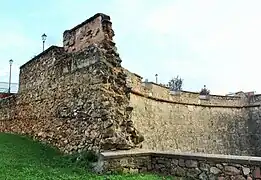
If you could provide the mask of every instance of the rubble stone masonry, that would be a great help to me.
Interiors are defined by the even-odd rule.
[[[143,141],[143,137],[137,132],[130,119],[130,115],[132,110],[129,106],[129,90],[126,84],[126,77],[120,64],[121,60],[112,39],[114,34],[111,28],[110,17],[103,14],[97,14],[75,28],[64,33],[64,47],[59,47],[53,46],[22,66],[20,70],[20,85],[14,110],[10,116],[9,107],[4,102],[1,107],[1,113],[0,131],[27,134],[41,140],[46,141],[58,147],[65,152],[71,152],[87,150],[93,150],[97,151],[111,149],[129,149],[138,145]],[[7,103],[11,99],[5,99]]]
[[[53,144],[65,152],[69,153],[77,151],[90,150],[100,151],[139,148],[154,150],[165,150],[195,152],[247,155],[261,155],[260,147],[261,131],[260,105],[261,99],[259,95],[248,98],[244,96],[219,96],[211,95],[209,100],[199,99],[199,93],[187,92],[183,91],[178,94],[174,95],[166,88],[153,83],[143,83],[141,77],[121,67],[121,59],[117,51],[116,45],[113,41],[114,33],[109,16],[99,13],[73,28],[64,32],[63,47],[52,46],[23,65],[20,70],[19,92],[15,95],[0,100],[0,131],[30,135],[37,139]]]
[[[260,116],[261,112],[260,107],[261,99],[259,94],[248,98],[244,93],[238,96],[225,96],[211,95],[209,100],[203,100],[199,98],[199,93],[182,91],[177,94],[172,94],[169,89],[157,84],[149,82],[142,82],[141,77],[126,70],[125,71],[128,76],[128,86],[132,87],[130,103],[133,108],[132,119],[136,128],[144,135],[145,140],[142,144],[142,149],[153,150],[167,151],[171,150],[175,152],[195,152],[221,154],[248,155],[261,156],[260,148],[261,130]]]
[[[207,180],[253,180],[261,178],[261,173],[260,169],[261,159],[260,157],[238,156],[205,154],[191,153],[190,154],[184,153],[159,152],[157,151],[127,151],[129,152],[121,151],[116,152],[105,152],[101,154],[99,162],[96,171],[101,172],[114,172],[145,173],[149,172],[164,175],[169,175],[179,177],[183,177],[184,179]]]

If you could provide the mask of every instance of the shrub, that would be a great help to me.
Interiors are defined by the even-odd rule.
[[[200,94],[201,95],[209,95],[210,93],[210,89],[209,91],[206,87],[206,85],[203,86],[205,87],[201,89]]]

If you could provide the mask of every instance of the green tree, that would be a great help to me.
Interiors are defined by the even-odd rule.
[[[200,94],[201,95],[209,95],[210,93],[210,89],[209,91],[206,87],[206,85],[203,86],[205,87],[201,89]]]
[[[174,78],[173,78],[168,82],[168,86],[171,91],[181,91],[182,89],[183,83],[183,79],[182,79],[178,76]]]

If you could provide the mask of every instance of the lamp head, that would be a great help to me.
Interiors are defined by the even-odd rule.
[[[48,36],[44,33],[42,36],[42,40],[45,41],[47,37]]]

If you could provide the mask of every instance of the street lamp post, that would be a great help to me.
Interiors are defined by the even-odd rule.
[[[155,74],[156,80],[156,85],[158,82],[158,74]]]
[[[10,95],[11,91],[11,78],[12,70],[11,72],[12,68],[13,61],[11,58],[9,61],[10,66],[10,70],[9,74],[10,72],[9,77],[9,85],[8,92]]]
[[[43,46],[43,50],[44,52],[44,47],[47,36],[45,33],[42,35]]]

